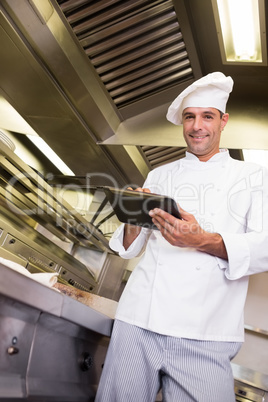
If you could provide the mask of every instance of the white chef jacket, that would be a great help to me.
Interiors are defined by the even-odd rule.
[[[228,261],[191,248],[182,248],[170,245],[162,236],[160,231],[143,228],[138,236],[127,250],[122,246],[124,225],[119,227],[110,241],[111,248],[119,253],[121,257],[128,259],[138,256],[145,247],[144,253],[130,277],[119,302],[115,318],[161,334],[192,339],[222,341],[235,341],[239,342],[244,340],[244,322],[243,313],[248,284],[248,275],[268,270],[268,171],[256,164],[242,162],[231,158],[228,151],[224,150],[216,154],[208,162],[202,162],[191,153],[186,153],[186,157],[153,170],[149,174],[144,184],[152,192],[170,196],[175,199],[184,210],[193,214],[204,229],[222,235],[228,255]]]

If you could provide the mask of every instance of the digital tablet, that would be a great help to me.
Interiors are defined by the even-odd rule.
[[[149,211],[155,208],[159,208],[169,213],[175,217],[181,219],[181,216],[176,203],[175,200],[169,197],[151,193],[147,193],[129,190],[124,190],[106,186],[102,187],[102,188],[117,217],[121,222],[153,229],[157,229],[157,227],[153,224],[152,219],[149,214]]]

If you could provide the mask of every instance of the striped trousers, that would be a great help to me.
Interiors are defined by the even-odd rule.
[[[228,342],[202,341],[173,337],[162,335],[116,320],[114,324],[113,331],[96,397],[94,402],[155,402],[157,394],[162,388],[163,402],[235,402],[234,387],[234,381],[230,361],[240,349],[242,343]]]

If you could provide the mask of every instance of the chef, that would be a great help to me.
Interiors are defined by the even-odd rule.
[[[188,147],[185,158],[157,168],[150,172],[143,186],[137,191],[152,192],[173,197],[178,204],[183,219],[178,219],[158,208],[149,212],[158,231],[126,224],[118,227],[109,244],[122,258],[131,259],[143,253],[128,282],[119,303],[110,344],[95,402],[154,402],[158,391],[162,388],[163,400],[169,402],[230,402],[235,401],[233,376],[230,362],[239,350],[244,339],[244,325],[243,312],[247,291],[249,275],[265,271],[268,267],[268,171],[258,165],[231,159],[228,150],[219,148],[221,134],[229,119],[225,104],[233,87],[233,79],[219,72],[214,72],[196,81],[183,91],[169,107],[167,118],[172,124],[183,125],[183,135]]]

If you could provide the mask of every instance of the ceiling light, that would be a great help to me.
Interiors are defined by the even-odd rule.
[[[52,163],[59,169],[62,174],[71,176],[75,175],[63,161],[59,157],[32,128],[23,118],[4,97],[0,95],[0,108],[1,112],[0,121],[0,127],[11,132],[16,132],[22,134],[26,134],[27,136]],[[15,153],[19,156],[19,153],[24,153],[24,151],[17,150]]]
[[[221,52],[222,60],[224,64],[254,64],[267,65],[265,11],[264,0],[212,0],[213,9]]]
[[[75,175],[71,170],[59,157],[48,145],[41,137],[34,135],[27,135],[27,136],[44,155],[60,170],[62,174],[70,176],[75,176]]]
[[[3,129],[13,132],[17,132],[21,134],[30,134],[37,135],[33,129],[31,127],[4,97],[3,98],[0,93],[0,109],[1,113],[0,120],[0,127]]]

